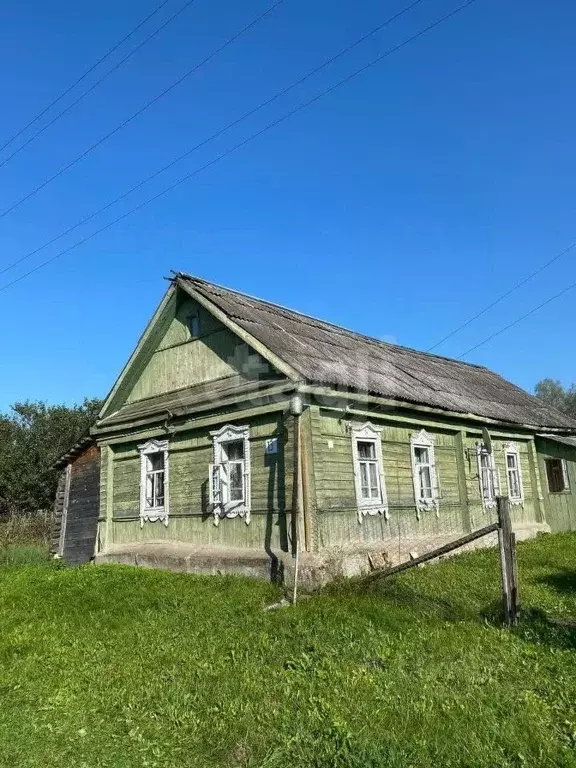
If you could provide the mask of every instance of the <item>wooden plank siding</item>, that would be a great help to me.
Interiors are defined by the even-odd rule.
[[[439,423],[426,429],[433,437],[440,493],[438,511],[429,510],[416,514],[412,475],[410,436],[420,429],[412,422],[404,426],[376,412],[369,419],[382,428],[382,456],[390,515],[387,521],[383,515],[366,516],[358,523],[353,467],[352,442],[346,422],[364,420],[342,415],[313,404],[304,411],[302,422],[307,513],[309,517],[310,549],[369,547],[384,542],[388,548],[404,549],[406,542],[432,543],[434,539],[452,539],[496,521],[496,510],[484,508],[480,491],[476,448],[481,439],[480,431]],[[102,460],[101,528],[107,546],[157,540],[173,540],[214,547],[265,548],[289,551],[293,470],[293,418],[279,411],[231,421],[250,424],[252,522],[248,525],[241,519],[224,519],[215,527],[208,502],[208,467],[212,457],[212,442],[209,432],[227,422],[169,435],[170,471],[169,526],[160,522],[139,524],[140,457],[136,440],[106,447],[109,461]],[[510,436],[518,447],[524,494],[524,503],[511,506],[512,521],[517,528],[543,522],[538,483],[534,484],[534,443],[528,436],[521,438],[516,433]],[[493,438],[494,456],[503,494],[507,492],[505,445],[512,440],[501,435]],[[264,455],[265,439],[279,437],[279,453],[273,457]]]
[[[64,509],[66,501],[67,470],[63,469],[59,474],[54,506],[52,515],[50,531],[50,553],[53,555],[61,555],[61,545],[62,525]]]
[[[537,438],[537,451],[541,485],[545,506],[547,511],[546,518],[553,532],[576,531],[576,449],[542,438]],[[546,458],[557,458],[566,460],[570,489],[560,492],[550,492],[546,469]]]
[[[240,339],[191,299],[180,299],[177,305],[173,303],[167,309],[167,315],[139,357],[123,387],[123,396],[116,398],[116,407],[122,402],[130,403],[158,395],[243,372],[270,373],[270,365],[254,352]],[[196,338],[191,338],[187,325],[187,317],[197,312],[200,319],[200,335]]]
[[[100,482],[101,478],[100,455],[100,449],[94,445],[70,461],[70,481],[67,509],[63,510],[63,518],[65,522],[65,527],[63,540],[62,557],[69,563],[73,565],[79,565],[90,561],[95,553],[98,521],[100,506]]]
[[[313,426],[314,469],[317,515],[315,548],[363,546],[382,541],[393,542],[410,539],[418,540],[460,535],[495,521],[495,510],[486,510],[482,504],[475,447],[482,437],[464,431],[439,427],[426,429],[434,437],[436,462],[440,492],[437,516],[433,510],[422,512],[419,520],[416,513],[412,474],[410,436],[418,429],[413,426],[402,427],[386,421],[385,416],[374,413],[370,420],[381,428],[383,466],[390,516],[388,522],[382,515],[366,516],[358,523],[354,479],[352,441],[347,425],[351,420],[362,423],[362,419],[338,416],[327,410],[318,409],[317,420]],[[534,499],[528,440],[514,440],[519,448],[525,503],[512,506],[512,520],[518,525],[540,522],[538,502]],[[495,461],[501,480],[502,493],[507,493],[505,445],[508,440],[493,440]]]
[[[222,518],[218,526],[214,526],[208,498],[209,465],[212,460],[212,439],[209,432],[217,427],[183,432],[169,436],[169,521],[167,527],[161,521],[140,525],[140,456],[136,442],[115,446],[113,458],[112,505],[108,545],[157,540],[176,540],[206,546],[287,549],[286,512],[291,502],[292,472],[292,432],[289,418],[285,421],[281,411],[252,419],[250,424],[251,482],[251,521],[248,526],[241,518]],[[272,437],[278,438],[278,454],[265,455],[265,441]]]

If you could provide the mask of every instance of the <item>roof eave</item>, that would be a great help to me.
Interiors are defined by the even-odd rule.
[[[495,419],[468,412],[460,412],[403,400],[397,400],[371,394],[367,392],[356,392],[337,389],[316,383],[309,382],[299,388],[302,393],[325,397],[344,398],[361,401],[371,404],[392,408],[400,408],[430,414],[439,415],[460,420],[465,420],[484,425],[490,425],[508,428],[512,427],[516,429],[520,428],[527,431],[536,433],[546,431],[555,434],[561,434],[568,433],[576,435],[576,427],[550,427],[542,424],[538,425]]]

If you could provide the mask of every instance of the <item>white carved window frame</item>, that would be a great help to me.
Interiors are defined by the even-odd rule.
[[[414,494],[417,516],[419,520],[422,511],[434,510],[437,516],[439,515],[439,487],[435,453],[435,444],[433,436],[423,429],[417,433],[413,433],[410,438],[412,474]],[[421,494],[420,473],[419,466],[416,459],[416,448],[426,448],[428,453],[430,471],[431,493],[431,497],[423,497]]]
[[[163,521],[165,526],[168,526],[169,511],[169,461],[168,440],[160,440],[152,439],[143,444],[137,446],[140,453],[140,518],[141,528],[145,522],[150,522]],[[164,504],[160,507],[146,507],[147,456],[157,453],[163,453],[164,463]]]
[[[509,498],[511,504],[516,505],[522,505],[524,502],[524,487],[519,448],[517,444],[513,442],[505,443],[504,447],[506,470],[506,474]],[[518,475],[519,495],[513,495],[512,492],[510,480],[510,470],[508,466],[508,458],[509,454],[515,456],[516,466],[516,470]]]
[[[350,428],[352,443],[354,472],[358,522],[361,523],[364,516],[381,514],[388,520],[389,512],[385,479],[383,466],[381,432],[382,428],[375,427],[372,423],[368,422],[364,424],[352,424]],[[377,467],[377,475],[379,486],[379,498],[362,498],[360,464],[361,460],[358,453],[358,442],[370,442],[374,444]]]
[[[483,506],[485,510],[494,509],[497,507],[496,497],[499,495],[501,486],[499,470],[495,461],[494,450],[490,453],[483,442],[478,442],[476,445],[479,491]],[[482,457],[487,457],[488,470],[491,472],[492,483],[491,481],[492,489],[488,488],[487,490],[492,492],[489,496],[484,493],[483,469],[482,464]]]
[[[214,518],[214,525],[218,527],[220,519],[242,517],[247,525],[251,522],[251,469],[250,446],[250,426],[225,425],[218,430],[209,432],[213,443],[213,459],[209,467],[209,501]],[[242,470],[244,499],[231,501],[227,495],[227,480],[224,467],[226,463],[224,449],[227,443],[243,441],[243,465]]]

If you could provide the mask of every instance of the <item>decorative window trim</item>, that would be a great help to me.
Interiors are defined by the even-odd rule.
[[[523,505],[524,501],[524,487],[521,464],[519,446],[513,442],[509,442],[504,445],[504,449],[506,470],[506,477],[510,504],[515,505]],[[508,456],[513,454],[516,458],[516,467],[518,474],[520,496],[513,496],[511,491],[510,482],[510,475],[508,465]]]
[[[484,442],[478,442],[476,446],[479,490],[483,507],[487,510],[495,509],[497,505],[496,499],[500,492],[501,485],[500,478],[500,473],[495,461],[494,452],[490,453],[487,450]],[[489,498],[484,497],[484,493],[482,477],[482,469],[481,458],[483,455],[488,456],[488,460],[489,468],[492,473],[493,496]]]
[[[165,526],[168,527],[169,509],[169,463],[168,440],[158,441],[160,440],[152,439],[145,443],[137,446],[140,454],[140,523],[142,528],[145,522],[163,521]],[[162,507],[150,508],[146,508],[146,478],[147,472],[146,459],[149,454],[164,453],[164,504]]]
[[[358,522],[362,523],[363,518],[367,515],[383,515],[388,521],[389,512],[385,479],[383,468],[381,437],[382,428],[376,427],[369,422],[362,424],[350,424],[350,431],[352,440],[353,462]],[[357,447],[358,441],[373,442],[375,447],[375,455],[377,464],[380,495],[378,499],[366,499],[362,497],[360,470],[360,459]]]
[[[411,454],[411,462],[414,496],[417,515],[419,521],[421,512],[434,509],[437,517],[439,514],[439,489],[435,455],[435,444],[433,436],[423,429],[417,433],[413,433],[410,438]],[[432,497],[423,499],[420,495],[420,482],[418,468],[416,461],[416,448],[424,448],[428,449]]]
[[[214,525],[218,526],[221,518],[244,518],[246,525],[251,522],[251,464],[250,453],[249,426],[225,425],[218,430],[209,432],[213,442],[213,460],[209,468],[209,500],[214,518]],[[224,500],[223,495],[223,486],[225,482],[223,476],[223,446],[227,443],[243,440],[244,455],[243,467],[244,499],[236,501]]]

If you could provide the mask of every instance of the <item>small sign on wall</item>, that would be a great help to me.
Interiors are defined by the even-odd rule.
[[[265,454],[269,455],[278,454],[278,438],[270,438],[265,440]]]

